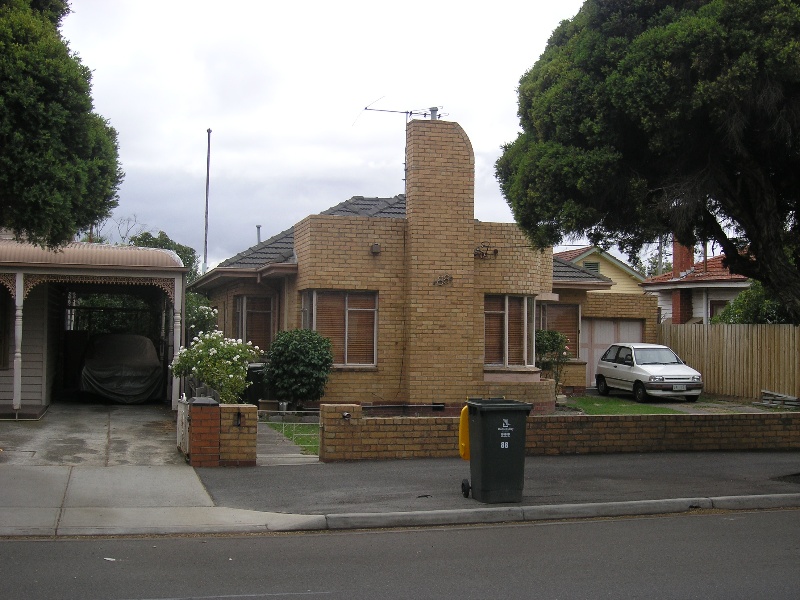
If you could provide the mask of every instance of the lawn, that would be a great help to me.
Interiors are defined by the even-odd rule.
[[[320,428],[318,423],[269,422],[268,425],[273,429],[281,433],[288,439],[302,448],[303,454],[314,455],[319,455],[319,436]]]
[[[591,415],[625,415],[648,414],[680,414],[680,411],[651,405],[638,403],[627,399],[612,397],[589,396],[585,397],[574,397],[568,399],[566,405],[571,408],[580,409],[584,414]]]

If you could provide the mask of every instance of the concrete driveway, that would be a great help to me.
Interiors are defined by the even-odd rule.
[[[51,404],[46,414],[39,421],[0,421],[0,464],[30,466],[119,466],[126,465],[149,466],[178,465],[186,464],[177,448],[175,414],[166,404],[128,405],[65,403]]]

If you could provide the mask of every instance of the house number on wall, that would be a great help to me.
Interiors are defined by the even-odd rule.
[[[435,281],[434,279],[433,285],[438,286],[443,286],[451,284],[453,280],[452,276],[448,274],[439,276]]]

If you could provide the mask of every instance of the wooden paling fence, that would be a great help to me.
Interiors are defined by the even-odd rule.
[[[709,393],[756,399],[760,398],[763,390],[796,397],[800,395],[800,328],[790,325],[659,325],[659,343],[670,346],[685,362],[702,373],[705,391]]]

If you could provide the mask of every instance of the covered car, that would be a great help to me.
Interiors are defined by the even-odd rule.
[[[129,404],[142,403],[161,396],[163,381],[163,367],[152,341],[145,336],[130,334],[102,334],[89,339],[81,374],[81,390],[100,395],[120,403]]]

